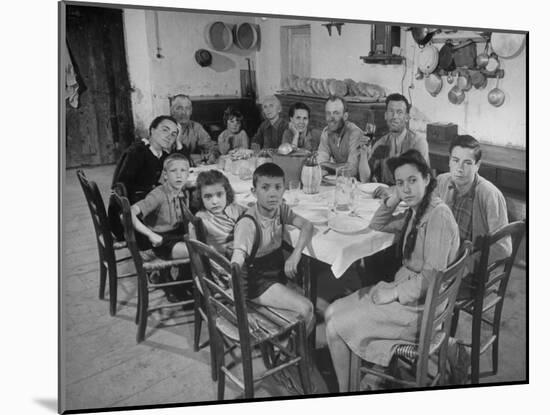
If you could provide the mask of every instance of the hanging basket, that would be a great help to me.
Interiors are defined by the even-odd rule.
[[[208,25],[206,29],[206,39],[208,44],[214,49],[218,51],[226,51],[230,49],[234,42],[233,31],[234,26],[221,21],[217,21]]]
[[[235,44],[241,49],[250,50],[256,47],[259,37],[259,26],[257,25],[245,22],[235,26],[233,31],[234,39]]]

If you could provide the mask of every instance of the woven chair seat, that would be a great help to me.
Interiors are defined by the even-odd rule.
[[[183,264],[187,264],[190,262],[188,258],[182,259],[165,260],[157,257],[152,258],[147,260],[144,259],[143,268],[147,271],[161,270],[169,267],[178,266]]]
[[[405,344],[401,344],[396,346],[394,350],[394,355],[408,360],[414,362],[418,357],[418,344],[407,343]],[[446,334],[442,331],[438,331],[435,335],[430,345],[430,349],[429,353],[430,355],[439,349],[443,342]]]
[[[249,329],[253,346],[284,333],[301,319],[298,313],[289,310],[275,309],[271,307],[258,306],[252,303],[248,303],[249,310],[248,314],[249,318]],[[215,325],[225,336],[234,341],[238,341],[239,337],[238,327],[223,316],[217,316]],[[252,319],[256,323],[254,326],[250,323]]]

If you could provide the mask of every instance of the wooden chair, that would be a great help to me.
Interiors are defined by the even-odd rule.
[[[211,359],[211,374],[213,381],[217,381],[216,349],[213,341],[209,340],[201,345],[200,342],[200,338],[202,327],[202,322],[208,322],[207,311],[204,297],[198,280],[195,278],[194,293],[194,352],[198,351],[208,343],[210,347]],[[181,197],[180,199],[180,205],[185,218],[189,224],[192,224],[195,234],[197,240],[206,244],[206,231],[203,223],[201,219],[192,214],[187,205]],[[209,339],[213,338],[212,334],[209,332]],[[207,327],[210,331],[210,326]]]
[[[471,348],[471,384],[479,384],[480,372],[480,355],[484,353],[492,346],[492,367],[491,372],[482,375],[495,375],[498,370],[498,349],[500,329],[500,323],[505,295],[511,272],[517,252],[525,232],[526,222],[525,220],[514,222],[489,235],[478,238],[475,245],[480,251],[480,256],[470,280],[474,296],[465,299],[461,299],[456,302],[451,333],[455,335],[461,311],[472,316],[471,337],[471,344],[465,344]],[[510,255],[489,263],[489,256],[492,246],[502,239],[510,236],[512,240],[512,250]],[[491,329],[491,335],[485,342],[481,343],[482,322]]]
[[[297,365],[300,376],[303,390],[305,394],[311,393],[311,384],[308,366],[308,353],[305,321],[295,313],[285,310],[263,307],[245,300],[242,284],[240,267],[236,264],[230,264],[228,260],[212,248],[201,242],[186,237],[194,275],[198,280],[206,302],[211,338],[216,349],[216,362],[218,374],[218,399],[223,401],[226,376],[244,391],[244,398],[249,399],[254,398],[254,385],[269,376],[279,374],[281,370],[293,365]],[[252,351],[254,347],[259,347],[263,354],[267,369],[254,378],[252,364]],[[243,376],[239,377],[230,371],[237,361],[225,362],[225,355],[238,347],[240,348]],[[296,352],[280,343],[280,336],[290,335],[295,344]],[[279,352],[276,358],[274,351]],[[266,358],[265,353],[271,355]]]
[[[109,278],[109,292],[110,316],[116,315],[117,297],[117,283],[119,278],[135,277],[137,273],[130,273],[118,274],[117,265],[132,259],[131,255],[117,258],[116,252],[120,252],[127,247],[126,241],[120,242],[115,241],[109,227],[109,223],[104,203],[97,185],[94,181],[88,180],[85,174],[82,170],[77,170],[76,174],[83,191],[92,217],[98,248],[100,275],[99,298],[104,300],[107,274]]]
[[[447,352],[448,342],[450,336],[451,322],[456,298],[465,267],[467,258],[471,250],[471,242],[465,242],[461,256],[455,262],[444,271],[439,272],[430,284],[427,291],[418,343],[405,342],[396,346],[390,366],[390,370],[397,369],[397,363],[404,363],[408,373],[415,380],[410,380],[388,374],[373,367],[361,367],[361,358],[352,352],[350,367],[350,391],[359,391],[360,377],[363,372],[369,373],[404,386],[421,387],[432,386],[444,383],[446,378]],[[429,360],[437,355],[437,369],[435,374],[430,374],[428,370]]]
[[[154,307],[149,307],[149,295],[150,289],[156,289],[180,285],[181,286],[194,284],[192,280],[177,281],[156,283],[151,280],[151,274],[156,271],[161,271],[168,270],[172,267],[177,267],[181,270],[181,266],[185,264],[189,264],[189,259],[183,259],[165,260],[158,258],[153,255],[146,255],[139,250],[136,240],[136,236],[132,222],[130,204],[127,198],[115,192],[112,196],[121,209],[124,232],[124,236],[134,262],[138,278],[138,303],[136,317],[136,323],[138,324],[137,341],[139,343],[144,340],[148,316],[152,312],[162,308],[181,307],[193,303],[194,299],[180,301],[172,303],[164,303]]]

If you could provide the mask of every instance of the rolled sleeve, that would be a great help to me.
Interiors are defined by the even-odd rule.
[[[203,127],[203,126],[197,123],[196,125],[197,139],[197,146],[203,149],[209,149],[212,145],[212,141],[210,136]]]
[[[358,170],[360,154],[360,141],[361,135],[360,131],[354,131],[350,134],[349,141],[349,152],[347,162],[351,172],[351,175],[355,177],[358,175]]]
[[[373,217],[369,225],[371,229],[378,231],[390,233],[400,233],[403,228],[405,221],[406,213],[401,213],[396,215],[392,215],[396,208],[391,208],[387,207],[384,200],[380,205]]]
[[[326,128],[321,134],[319,146],[318,148],[317,159],[319,163],[329,162],[330,160],[330,150],[328,142],[328,136]]]
[[[163,199],[163,194],[161,190],[156,188],[148,193],[145,198],[135,203],[134,206],[137,206],[140,210],[141,214],[145,217],[154,211],[158,209]]]

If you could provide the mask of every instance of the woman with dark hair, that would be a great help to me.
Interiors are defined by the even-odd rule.
[[[310,114],[310,108],[305,103],[297,102],[290,106],[289,111],[289,123],[288,127],[284,132],[282,138],[282,143],[290,143],[293,147],[304,148],[310,151],[316,151],[319,145],[319,136],[313,137],[312,132],[308,127]]]
[[[392,282],[380,282],[374,286],[364,288],[331,304],[325,314],[327,340],[341,392],[348,391],[350,353],[355,353],[364,360],[387,367],[392,357],[392,349],[395,344],[409,341],[414,342],[418,340],[426,291],[437,272],[445,269],[456,257],[460,243],[458,227],[449,207],[433,193],[436,183],[426,162],[417,150],[410,150],[388,161],[388,165],[395,178],[396,192],[383,200],[369,226],[374,230],[399,234],[399,252],[402,256],[401,265]],[[409,207],[405,212],[394,215],[394,211],[402,201]]]

